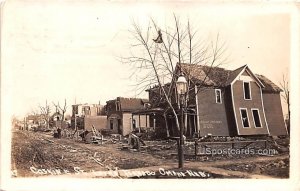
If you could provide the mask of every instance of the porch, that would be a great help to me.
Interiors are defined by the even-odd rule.
[[[161,108],[152,108],[154,109],[142,110],[136,111],[132,113],[132,131],[139,132],[145,131],[146,132],[150,132],[152,131],[160,134],[159,138],[160,137],[168,138],[173,137],[179,137],[179,130],[176,124],[176,119],[174,115],[170,110],[166,111]],[[187,138],[191,138],[198,137],[197,116],[195,109],[191,108],[187,108],[184,113],[184,134]],[[181,116],[178,111],[177,115],[180,123]],[[146,116],[145,121],[141,120],[141,116]]]

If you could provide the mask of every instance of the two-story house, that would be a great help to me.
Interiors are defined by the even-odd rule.
[[[101,129],[105,129],[107,125],[107,122],[105,113],[104,108],[102,105],[98,104],[74,104],[76,105],[72,105],[71,128],[75,128],[75,125],[78,129],[85,130],[91,130],[93,125],[96,129],[100,130]]]
[[[177,64],[175,71],[175,76],[179,76],[181,72],[187,79],[189,83],[189,90],[187,98],[186,110],[184,119],[185,125],[184,134],[189,137],[196,135],[201,137],[209,134],[215,136],[232,136],[255,135],[268,135],[273,136],[286,135],[287,133],[283,115],[280,97],[281,89],[264,76],[254,74],[247,65],[241,67],[235,70],[227,70],[222,68],[188,64]],[[174,120],[173,114],[169,112],[166,116],[165,125],[169,136],[177,136],[178,134]],[[150,104],[154,106],[157,101],[153,96],[155,95],[153,92],[157,91],[157,87],[149,90],[149,96]],[[175,83],[171,82],[168,86],[172,85],[175,89]],[[174,108],[179,108],[175,104]],[[177,91],[173,91],[175,95]],[[176,99],[176,94],[173,98]]]

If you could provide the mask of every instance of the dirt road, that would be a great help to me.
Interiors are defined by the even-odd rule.
[[[165,158],[158,154],[154,151],[148,152],[143,151],[139,152],[132,150],[121,150],[122,146],[122,142],[117,142],[113,144],[105,144],[101,145],[95,144],[87,144],[69,139],[56,139],[52,137],[51,133],[45,133],[25,131],[17,131],[13,132],[12,149],[12,169],[14,176],[18,177],[37,176],[54,176],[61,175],[66,176],[95,177],[100,177],[102,176],[94,172],[115,171],[127,173],[126,169],[130,169],[136,171],[147,171],[162,175],[161,172],[157,173],[160,169],[168,170],[176,175],[181,175],[176,172],[177,166],[177,160]],[[233,178],[237,177],[242,178],[269,178],[273,177],[288,178],[289,158],[287,154],[270,157],[251,157],[242,159],[228,160],[223,160],[211,162],[191,161],[185,161],[185,168],[180,171],[192,170],[196,172],[210,173],[210,176],[200,178]],[[151,178],[166,178],[166,176],[154,176],[152,175],[147,176]],[[128,177],[136,177],[135,174],[127,176]]]

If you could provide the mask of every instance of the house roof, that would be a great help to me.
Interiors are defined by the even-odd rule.
[[[258,82],[262,87],[263,91],[276,92],[278,92],[282,90],[277,86],[270,80],[264,76],[255,74],[253,74],[250,70],[247,65],[244,65],[234,70],[227,70],[223,68],[217,67],[213,67],[200,65],[188,64],[178,64],[179,67],[181,67],[182,72],[190,78],[194,83],[209,86],[225,87],[231,84],[241,73],[244,69],[248,68],[251,74]]]
[[[247,65],[243,65],[245,66],[242,66],[232,71],[229,71],[230,75],[229,73],[229,77],[227,81],[226,85],[228,85],[237,78],[237,77],[244,69]]]
[[[149,102],[148,99],[134,98],[129,98],[119,97],[118,96],[117,101],[120,101],[120,103],[122,111],[132,111],[137,110],[144,109],[144,103],[148,103]]]
[[[212,67],[200,65],[188,64],[180,64],[181,69],[184,74],[190,77],[189,78],[195,83],[199,83],[203,85],[212,86],[225,86],[230,76],[230,71],[223,69],[225,68],[216,67]]]
[[[264,76],[262,75],[256,74],[257,78],[265,85],[265,88],[262,90],[265,92],[280,92],[283,90],[275,84],[270,80]]]

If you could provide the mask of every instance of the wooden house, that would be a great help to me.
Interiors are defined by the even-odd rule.
[[[144,110],[148,102],[149,101],[145,99],[135,98],[129,98],[117,97],[116,99],[107,101],[106,107],[107,119],[107,128],[111,130],[113,133],[120,134],[124,136],[127,135],[135,129],[137,125],[142,126],[147,126],[148,123],[149,125],[149,116],[141,114],[141,115],[133,117],[132,113],[138,110]]]
[[[99,104],[89,104],[85,103],[87,104],[80,104],[72,105],[71,128],[75,128],[76,125],[76,127],[81,130],[86,130],[91,131],[93,126],[98,130],[105,129],[107,125],[107,119],[104,110],[104,106],[103,106]]]
[[[283,115],[280,97],[281,89],[264,76],[254,74],[249,67],[245,65],[235,70],[227,70],[223,68],[188,64],[177,64],[174,76],[179,76],[180,72],[187,78],[189,86],[189,91],[186,97],[186,106],[184,120],[185,126],[184,133],[187,137],[211,135],[214,136],[251,136],[266,135],[273,136],[286,135],[287,133]],[[178,132],[172,112],[165,110],[164,115],[166,120],[160,120],[161,126],[167,129],[167,136],[178,136]],[[151,106],[158,108],[165,108],[167,104],[163,101],[157,102],[164,99],[160,95],[158,87],[154,87],[149,90],[149,98]],[[176,95],[174,78],[172,82],[166,86],[173,88],[172,102],[178,114],[178,96]]]

